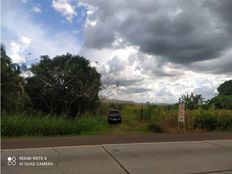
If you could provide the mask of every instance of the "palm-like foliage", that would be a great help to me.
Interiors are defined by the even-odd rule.
[[[195,109],[199,106],[203,104],[204,104],[205,100],[202,96],[201,94],[196,94],[195,96],[192,92],[189,96],[189,94],[184,95],[186,94],[181,95],[181,100],[185,103],[186,109],[191,109],[189,110]]]

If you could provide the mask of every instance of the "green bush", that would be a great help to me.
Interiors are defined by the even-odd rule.
[[[148,124],[148,131],[153,132],[159,133],[162,132],[162,128],[161,128],[160,124],[159,124],[155,122],[152,122]]]
[[[218,120],[219,128],[221,129],[225,129],[232,130],[232,110],[221,110],[221,111],[220,113],[220,109],[218,112],[219,122]]]
[[[190,114],[193,120],[193,127],[196,128],[211,130],[218,129],[222,129],[220,130],[227,129],[231,129],[232,127],[232,111],[228,110],[203,110],[199,109],[191,112]]]
[[[199,116],[195,117],[194,122],[194,127],[197,128],[204,128],[208,130],[212,130],[217,128],[218,126],[218,121],[217,117],[208,115],[201,115],[203,116]]]
[[[227,96],[219,95],[213,98],[209,101],[209,104],[213,106],[217,109],[226,109],[230,110],[228,109],[232,110],[232,97],[231,95]]]

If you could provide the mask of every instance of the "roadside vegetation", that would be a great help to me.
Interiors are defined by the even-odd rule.
[[[143,106],[144,112],[142,120],[140,115],[141,105],[131,105],[124,104],[121,109],[122,117],[122,124],[108,124],[107,119],[107,113],[101,115],[85,114],[78,118],[74,119],[69,119],[62,115],[35,115],[17,114],[3,115],[1,119],[1,135],[5,137],[18,136],[47,136],[56,135],[54,136],[63,135],[79,135],[120,134],[120,135],[127,134],[143,134],[167,132],[171,132],[173,133],[178,131],[177,126],[177,105],[168,105],[164,106],[150,105]],[[232,131],[232,110],[222,109],[213,109],[207,110],[200,108],[186,112],[186,131]]]
[[[66,119],[62,116],[55,116],[45,115],[35,116],[21,115],[9,115],[3,116],[1,121],[2,125],[1,132],[2,136],[8,136],[6,137],[17,136],[47,136],[56,135],[54,136],[63,135],[91,135],[100,134],[108,131],[109,127],[107,120],[102,117],[98,116],[91,116],[87,115],[75,120]]]
[[[47,56],[41,56],[40,62],[32,66],[29,70],[32,74],[26,78],[21,76],[20,66],[12,63],[10,58],[7,55],[2,45],[1,50],[1,133],[2,137],[28,136],[43,136],[76,135],[117,134],[139,134],[169,132],[177,132],[178,103],[170,105],[165,105],[125,103],[110,102],[110,100],[104,101],[99,98],[99,93],[106,87],[100,82],[101,76],[94,68],[90,66],[90,62],[84,58],[77,55],[65,54],[51,59]],[[232,130],[232,79],[225,82],[218,87],[218,95],[209,100],[205,100],[201,94],[184,94],[180,96],[186,107],[186,123],[185,127],[186,131],[210,131],[215,130],[219,131]],[[107,119],[108,110],[116,108],[120,110],[122,117],[122,124],[108,124]]]

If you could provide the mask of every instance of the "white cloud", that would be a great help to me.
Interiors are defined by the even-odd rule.
[[[76,38],[73,33],[67,32],[66,31],[60,32],[53,32],[51,35],[51,31],[44,26],[29,17],[24,15],[26,12],[19,8],[17,9],[9,4],[8,3],[7,21],[3,22],[1,27],[5,28],[8,32],[9,30],[11,34],[4,35],[4,43],[3,43],[6,47],[7,54],[16,62],[22,62],[27,61],[27,63],[34,63],[35,59],[39,58],[42,55],[47,55],[51,57],[62,54],[70,53],[75,54],[79,53],[81,44]],[[20,18],[20,21],[15,19]],[[26,54],[31,53],[31,56]],[[7,18],[4,15],[3,18]]]
[[[92,49],[83,49],[81,54],[91,60],[93,65],[102,75],[103,80],[110,80],[112,87],[119,81],[119,88],[110,88],[112,94],[110,98],[125,100],[131,100],[137,102],[147,102],[147,101],[155,103],[173,103],[178,102],[178,98],[183,94],[189,93],[202,94],[207,99],[214,97],[216,94],[216,88],[223,82],[230,79],[230,77],[226,75],[221,75],[207,74],[181,69],[184,67],[175,67],[173,64],[169,63],[160,64],[160,62],[155,60],[157,59],[150,55],[140,53],[137,47],[130,46],[118,49],[104,49],[100,50]]]
[[[85,27],[94,27],[97,23],[97,21],[96,20],[92,20],[92,21],[88,19],[87,20],[85,24]]]
[[[85,28],[90,28],[96,26],[97,22],[97,20],[95,19],[91,19],[95,17],[93,16],[94,12],[98,9],[95,7],[90,5],[84,4],[86,3],[79,2],[79,4],[77,5],[85,7],[87,10],[87,18],[85,24]]]
[[[14,63],[20,63],[25,62],[25,52],[31,43],[32,39],[28,37],[24,36],[23,36],[17,41],[11,41],[10,46],[8,52],[9,50],[9,55],[12,59]]]
[[[29,45],[31,43],[32,39],[24,36],[22,36],[20,40],[24,45]]]
[[[163,29],[160,25],[168,26],[163,19],[167,19],[171,24],[175,21],[173,24],[178,24],[182,25],[180,19],[185,19],[184,14],[189,13],[185,9],[186,7],[181,3],[179,7],[174,1],[171,5],[169,1],[163,3],[160,1],[162,8],[157,8],[160,6],[153,3],[145,3],[149,1],[138,3],[128,3],[128,8],[123,1],[116,1],[112,2],[106,1],[96,1],[82,0],[86,3],[83,3],[87,9],[87,18],[85,28],[86,38],[86,45],[87,49],[82,50],[81,54],[92,60],[101,63],[93,63],[104,78],[111,77],[113,86],[118,81],[121,85],[115,89],[111,98],[130,100],[138,102],[144,102],[148,101],[156,103],[173,103],[178,102],[178,98],[183,94],[194,92],[201,94],[208,99],[216,95],[216,89],[221,83],[231,78],[223,73],[226,67],[228,70],[231,64],[230,52],[223,60],[218,58],[218,64],[211,60],[193,63],[191,66],[181,65],[169,59],[161,54],[150,54],[142,50],[139,43],[137,47],[131,41],[138,36],[142,37],[135,42],[142,43],[146,39],[151,40],[157,37],[162,38],[162,33],[172,28]],[[210,74],[214,70],[220,65],[221,68],[218,71],[222,70],[222,72],[217,74]],[[178,30],[191,28],[191,22],[189,25],[185,23]],[[144,19],[147,19],[149,28],[143,31],[144,26],[141,23],[145,24]],[[154,36],[149,32],[156,28],[159,33]],[[130,18],[121,29],[120,24],[126,21],[129,16]],[[145,48],[152,46],[154,42],[148,42]],[[211,62],[215,67],[212,71],[209,66]],[[199,19],[203,18],[197,13],[195,17]],[[163,42],[157,45],[157,49],[161,47]],[[128,33],[132,39],[130,40],[126,37]],[[165,13],[160,16],[162,20],[158,20],[159,14]],[[157,16],[154,18],[153,12],[157,12]],[[133,30],[137,30],[133,34],[129,33]],[[167,43],[172,43],[170,38]],[[168,55],[170,50],[165,50]],[[156,22],[157,17],[158,24],[154,25]],[[135,25],[131,26],[134,20]],[[181,36],[174,36],[180,39]],[[229,63],[225,67],[225,62]],[[164,35],[166,39],[168,35]],[[209,73],[205,73],[207,69]],[[145,18],[142,13],[147,17]],[[131,51],[129,48],[133,48]],[[116,8],[120,6],[121,8]]]
[[[38,6],[33,6],[31,10],[32,12],[36,13],[40,13],[42,11],[40,7]]]
[[[77,13],[75,11],[76,6],[71,4],[69,1],[70,0],[53,0],[52,3],[52,7],[56,10],[61,13],[61,15],[66,17],[67,20],[71,23],[74,16],[77,16]]]

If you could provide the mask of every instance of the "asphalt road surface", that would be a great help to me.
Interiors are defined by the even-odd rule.
[[[13,149],[5,149],[1,151],[1,156],[2,174],[86,174],[122,174],[126,173],[137,174],[207,174],[232,174],[232,140],[204,140],[202,141],[163,142],[141,143],[113,144],[78,146],[35,148]]]
[[[87,136],[72,136],[50,137],[38,137],[22,138],[24,137],[16,138],[2,138],[1,143],[1,148],[4,149],[32,148],[45,147],[69,146],[90,145],[112,144],[127,143],[132,143],[155,142],[165,142],[188,141],[211,140],[223,140],[228,139],[232,140],[232,132],[213,132],[195,133],[191,133],[178,133],[173,134],[167,133],[156,134],[142,135],[109,135]]]

